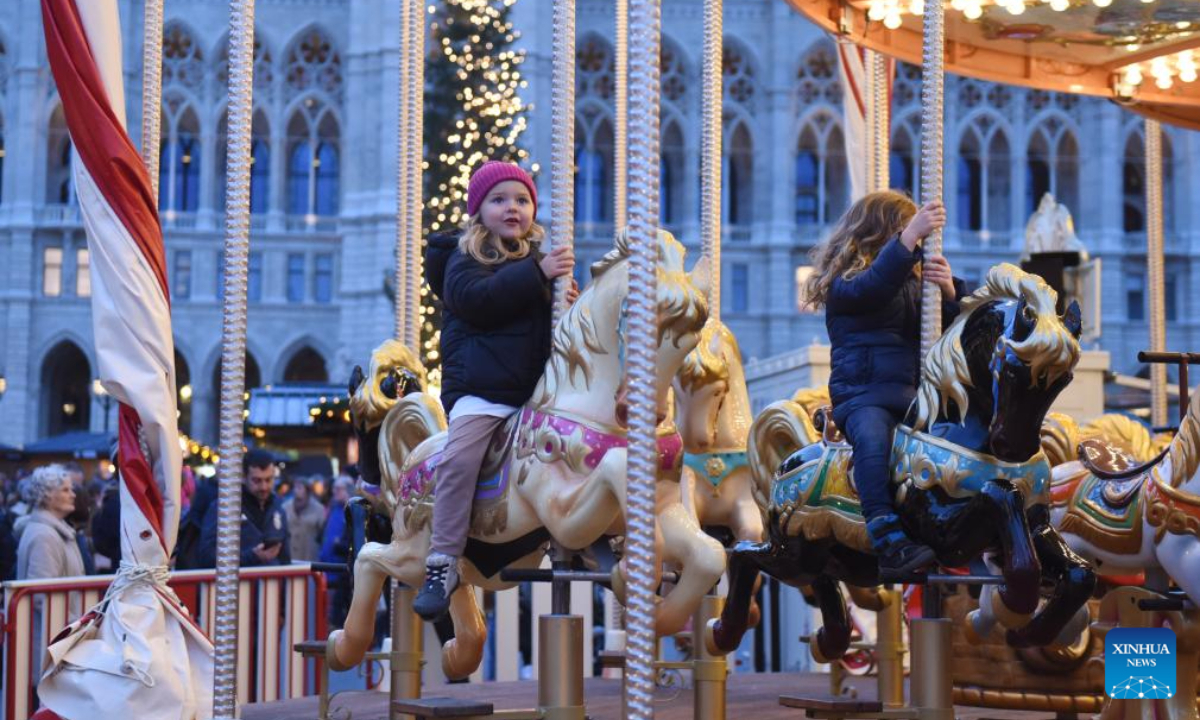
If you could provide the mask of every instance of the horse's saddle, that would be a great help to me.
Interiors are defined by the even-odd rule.
[[[1078,480],[1060,525],[1060,530],[1078,535],[1097,547],[1112,553],[1121,555],[1137,553],[1142,544],[1144,495],[1143,491],[1150,471],[1121,480],[1106,479],[1091,473]]]
[[[1136,457],[1123,448],[1108,442],[1101,438],[1089,438],[1080,442],[1077,448],[1077,455],[1080,461],[1089,472],[1098,477],[1111,480],[1120,480],[1130,478],[1144,478],[1166,453],[1166,449],[1153,459],[1144,463],[1139,463]]]

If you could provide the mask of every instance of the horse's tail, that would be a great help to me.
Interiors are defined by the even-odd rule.
[[[405,396],[387,413],[381,429],[379,445],[379,460],[384,496],[390,508],[395,509],[398,490],[407,460],[415,449],[426,439],[445,430],[447,425],[443,409],[439,401],[426,393],[418,392]]]
[[[797,450],[816,441],[819,436],[808,413],[803,406],[793,400],[782,400],[771,404],[756,417],[751,427],[748,442],[748,461],[754,481],[754,495],[759,507],[765,511],[769,504],[772,483],[780,465],[787,457]]]
[[[1076,459],[1076,448],[1079,438],[1079,429],[1074,419],[1064,413],[1052,412],[1047,414],[1042,424],[1040,432],[1040,444],[1050,466],[1055,467]]]

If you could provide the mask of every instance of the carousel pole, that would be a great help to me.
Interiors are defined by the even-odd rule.
[[[628,83],[628,0],[615,0],[615,23],[614,34],[615,56],[615,75],[614,102],[615,106],[614,131],[614,228],[618,230],[624,228],[628,220],[627,215],[628,154],[627,141]]]
[[[409,216],[409,234],[407,239],[409,276],[406,288],[406,314],[408,318],[408,331],[406,343],[418,358],[422,357],[420,342],[423,319],[420,302],[423,270],[422,250],[423,230],[423,129],[425,50],[427,24],[424,0],[401,0],[408,14],[407,101],[405,108],[409,136],[406,146],[408,191],[405,199]]]
[[[942,200],[943,189],[944,75],[945,10],[942,1],[924,2],[922,70],[921,167],[921,204]],[[941,289],[933,283],[923,283],[921,355],[922,360],[941,335]],[[925,259],[942,254],[942,234],[939,229],[924,240]]]
[[[554,0],[553,9],[554,38],[552,56],[552,131],[553,135],[551,155],[551,213],[553,220],[553,246],[574,247],[575,89],[576,41],[575,0]],[[554,281],[554,293],[552,321],[555,326],[567,309],[566,293],[572,282],[572,276],[562,276]]]
[[[157,205],[159,191],[160,156],[161,136],[162,46],[164,8],[162,0],[144,0],[143,75],[141,133],[141,155],[147,168],[154,199]]]
[[[423,104],[425,26],[423,0],[400,0],[399,15],[397,137],[397,187],[395,297],[396,338],[407,346],[417,358],[423,357],[420,341],[423,318],[420,307],[422,216]],[[395,709],[395,700],[420,697],[423,642],[423,625],[413,610],[415,591],[393,579],[391,585],[391,635],[389,715],[393,720],[405,717]]]
[[[656,297],[657,226],[659,217],[660,134],[659,119],[660,67],[660,0],[630,0],[629,147],[629,239],[631,254],[628,305],[629,432],[627,497],[628,633],[625,685],[628,716],[634,720],[650,720],[653,716],[655,640],[655,484],[657,460],[656,435],[656,407],[657,389],[655,339],[657,334]]]
[[[723,48],[723,0],[706,0],[704,8],[704,39],[702,65],[702,84],[701,231],[704,253],[710,262],[711,286],[709,297],[709,319],[720,321],[721,297],[721,242],[722,224],[721,217],[723,130],[723,82],[722,70]]]
[[[223,319],[220,402],[220,448],[216,590],[214,694],[214,717],[224,720],[236,717],[237,679],[238,601],[244,406],[249,230],[249,204],[253,75],[254,0],[231,0],[229,46],[228,166],[226,182],[226,220]]]
[[[877,686],[877,698],[888,708],[902,707],[904,703],[904,676],[903,659],[905,652],[903,633],[903,601],[901,592],[892,589],[880,590],[884,605],[877,613],[876,653],[878,661]],[[890,186],[890,81],[887,58],[879,52],[867,51],[868,65],[867,70],[869,94],[869,103],[867,137],[871,139],[868,184],[870,192],[886,191]]]
[[[394,284],[394,336],[400,342],[408,344],[409,336],[408,325],[413,321],[408,315],[408,287],[411,281],[409,243],[410,226],[407,220],[409,210],[408,193],[409,133],[407,107],[409,99],[409,74],[407,49],[410,43],[410,14],[408,10],[409,0],[400,0],[398,19],[398,41],[397,62],[398,80],[396,129],[397,141],[396,218]],[[416,350],[415,345],[409,348]]]
[[[1159,121],[1147,119],[1145,123],[1146,205],[1147,260],[1150,318],[1150,351],[1155,352],[1164,352],[1166,348],[1164,273],[1163,178],[1162,130]],[[1151,424],[1159,428],[1168,424],[1167,365],[1153,362],[1150,366],[1151,392]]]

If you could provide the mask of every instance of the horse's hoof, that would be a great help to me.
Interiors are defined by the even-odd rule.
[[[732,650],[724,650],[717,642],[715,635],[720,618],[711,618],[706,622],[703,634],[706,650],[709,655],[718,656],[723,656],[728,654]]]
[[[1033,611],[1027,612],[1018,612],[1011,609],[1005,602],[999,590],[992,588],[990,595],[990,607],[993,615],[1000,624],[1009,629],[1020,629],[1029,623],[1033,616]]]
[[[335,630],[328,636],[325,658],[327,667],[332,671],[339,672],[343,672],[351,669],[357,665],[344,663],[339,659],[336,651],[337,645],[343,635],[343,630]]]
[[[611,578],[611,590],[618,601],[624,607],[627,599],[626,592],[626,585],[621,565],[619,562],[613,566],[610,574]]]
[[[827,664],[832,662],[832,660],[824,655],[820,648],[819,635],[819,631],[817,636],[812,638],[809,643],[810,654],[814,661],[821,664]]]
[[[982,633],[978,625],[981,621],[979,610],[972,610],[967,616],[963,625],[964,635],[968,643],[974,646],[978,646],[984,644],[988,633]]]

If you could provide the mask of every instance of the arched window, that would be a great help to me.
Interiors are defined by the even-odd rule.
[[[47,135],[47,173],[46,200],[47,204],[74,204],[75,199],[71,166],[72,145],[66,125],[62,108],[59,104],[51,114]]]
[[[328,375],[325,361],[322,356],[310,347],[306,346],[297,351],[288,361],[283,378],[284,383],[328,383]]]
[[[192,399],[194,389],[191,384],[190,369],[189,365],[176,346],[174,353],[178,416],[178,427],[181,433],[192,435],[191,423],[192,415]]]
[[[675,108],[682,112],[687,113],[690,109],[687,103],[687,70],[683,61],[683,55],[674,43],[664,36],[660,49],[660,81],[662,98],[674,104]]]
[[[1010,229],[1009,189],[1010,185],[1010,153],[1007,138],[993,116],[985,114],[976,117],[965,130],[960,140],[956,194],[958,225],[961,229],[973,231],[1005,232]]]
[[[260,368],[255,358],[250,352],[246,352],[244,359],[244,380],[245,392],[249,393],[252,390],[262,385]],[[220,408],[214,402],[214,410],[209,428],[209,437],[215,442],[219,435],[220,413],[216,411]],[[220,388],[222,368],[220,358],[214,365],[210,388]]]
[[[728,149],[725,155],[725,179],[723,183],[724,211],[723,223],[733,226],[748,226],[753,220],[753,194],[754,186],[753,163],[753,143],[745,122],[737,122],[725,143]]]
[[[5,149],[4,132],[3,117],[0,115],[0,203],[3,203],[3,178],[4,162],[6,150]],[[3,46],[0,43],[0,54],[3,50]]]
[[[1060,204],[1065,204],[1073,214],[1078,213],[1079,163],[1077,142],[1074,135],[1059,117],[1050,117],[1043,121],[1031,135],[1027,150],[1026,179],[1026,209],[1029,214],[1033,213],[1045,192],[1051,193]]]
[[[274,96],[275,80],[275,68],[272,53],[263,41],[261,31],[256,27],[255,32],[253,53],[254,61],[254,84],[253,97],[256,103],[268,105]],[[228,69],[229,65],[228,42],[227,38],[222,44],[217,70],[217,84],[222,88],[228,87]]]
[[[964,135],[960,145],[957,167],[957,213],[960,229],[979,231],[983,228],[983,180],[982,155],[979,139],[973,129],[969,129]]]
[[[723,86],[725,97],[725,103],[729,103],[749,106],[754,103],[756,91],[756,84],[754,68],[749,59],[738,44],[726,41],[723,48]]]
[[[662,136],[661,147],[660,209],[661,222],[666,225],[673,225],[681,221],[682,215],[682,199],[684,164],[684,141],[679,122],[671,120],[666,123]]]
[[[1122,180],[1123,210],[1123,229],[1127,232],[1145,232],[1146,180],[1145,141],[1143,133],[1138,129],[1128,134],[1124,148]],[[1171,208],[1177,200],[1174,194],[1174,158],[1170,138],[1164,130],[1162,137],[1163,192],[1164,206],[1163,219],[1164,231],[1174,231],[1174,221],[1178,213]]]
[[[340,134],[338,123],[332,112],[315,99],[309,98],[293,114],[288,126],[287,213],[312,219],[316,216],[331,216],[337,214],[340,204],[340,160],[339,156]]]
[[[612,125],[607,116],[593,114],[591,123],[587,123],[585,114],[585,123],[577,123],[577,128],[583,131],[576,134],[576,175],[575,179],[576,195],[576,223],[611,223],[613,204],[613,158],[614,146]]]
[[[270,182],[270,133],[266,114],[260,110],[254,113],[252,121],[251,145],[250,192],[250,210],[252,214],[266,213],[269,208]],[[228,134],[227,115],[223,115],[218,130],[218,161],[220,172],[216,179],[217,183],[217,208],[225,209],[225,180],[228,169]]]
[[[179,86],[197,92],[203,90],[205,63],[203,50],[195,40],[191,31],[181,23],[175,22],[170,24],[164,29],[162,55],[162,87]]]
[[[199,207],[200,173],[200,134],[197,114],[190,105],[179,106],[178,100],[172,99],[165,104],[163,118],[163,139],[160,152],[159,203],[161,210],[180,212],[195,212]],[[171,107],[177,107],[173,113]]]
[[[891,188],[905,192],[911,197],[917,198],[919,188],[919,164],[917,160],[918,144],[915,139],[915,135],[905,122],[897,127],[890,142],[889,153],[889,183]]]
[[[92,375],[87,357],[76,344],[68,340],[64,340],[55,346],[43,359],[41,376],[42,398],[41,406],[46,414],[42,428],[47,437],[73,431],[85,431],[89,429],[91,403],[91,385]]]
[[[830,224],[847,208],[849,195],[849,181],[843,134],[831,112],[820,111],[807,120],[801,130],[794,162],[794,219],[797,225],[806,226]]]
[[[342,77],[340,53],[327,34],[321,28],[313,28],[305,31],[289,50],[286,57],[285,79],[289,97],[298,97],[313,91],[319,91],[332,100],[340,100],[342,96]]]

